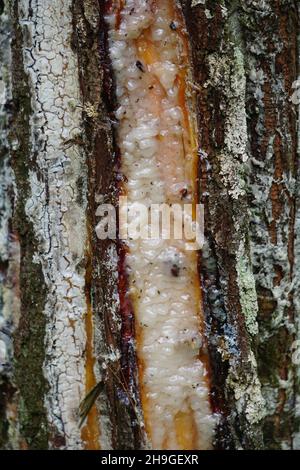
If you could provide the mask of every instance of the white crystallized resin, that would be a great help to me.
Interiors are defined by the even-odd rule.
[[[196,196],[196,170],[197,148],[191,137],[191,123],[185,112],[186,105],[182,87],[189,59],[180,21],[180,14],[171,0],[157,1],[128,0],[118,13],[116,4],[108,17],[110,54],[116,81],[118,106],[116,116],[119,121],[117,133],[121,157],[121,171],[126,176],[124,187],[129,203],[139,202],[149,206],[155,203],[178,203],[194,201]],[[129,240],[126,264],[129,275],[130,293],[134,307],[137,336],[137,354],[140,365],[140,384],[146,429],[153,448],[160,449],[207,449],[211,447],[214,422],[208,399],[209,386],[205,365],[198,359],[202,343],[202,318],[200,288],[197,270],[197,252],[186,251],[184,240],[166,240]]]

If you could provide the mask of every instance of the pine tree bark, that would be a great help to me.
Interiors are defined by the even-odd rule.
[[[120,364],[134,364],[134,351],[124,351],[118,289],[118,247],[114,240],[99,241],[95,232],[100,194],[105,196],[105,202],[117,205],[116,178],[118,160],[114,130],[115,88],[108,51],[104,1],[92,0],[2,0],[0,4],[0,285],[0,448],[7,449],[139,449],[150,445],[143,427],[126,395]],[[299,240],[299,100],[295,99],[295,82],[299,76],[300,14],[297,0],[223,0],[181,0],[181,5],[190,39],[196,99],[200,149],[199,180],[201,200],[205,208],[205,244],[201,253],[200,267],[211,370],[212,406],[218,417],[214,442],[214,449],[299,449],[299,366],[293,357],[299,336],[300,245]],[[105,377],[103,387],[82,428],[78,427],[78,412],[81,401]]]

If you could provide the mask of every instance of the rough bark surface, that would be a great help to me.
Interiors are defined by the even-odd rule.
[[[99,0],[0,0],[0,376],[0,447],[4,449],[139,449],[149,446],[137,395],[133,396],[123,374],[124,368],[135,369],[135,352],[125,348],[122,336],[124,324],[119,304],[122,254],[117,241],[98,241],[95,231],[97,205],[103,202],[117,204],[119,155],[115,143],[114,86],[107,46],[107,32],[104,19],[106,2]],[[205,242],[199,266],[203,286],[207,336],[210,354],[213,409],[219,416],[214,445],[216,449],[299,449],[299,365],[293,363],[292,357],[299,334],[300,245],[299,240],[299,101],[291,99],[299,76],[300,25],[299,6],[297,0],[181,0],[181,4],[190,36],[199,127],[199,180],[201,200],[205,207]],[[77,425],[80,402],[97,383],[101,385],[98,398],[82,428]]]
[[[293,448],[298,425],[296,403],[297,397],[297,378],[295,368],[291,362],[291,345],[297,334],[297,309],[293,297],[299,283],[297,265],[297,217],[296,213],[297,189],[297,109],[291,100],[293,81],[297,78],[299,49],[296,42],[299,32],[299,15],[297,2],[274,1],[264,2],[247,1],[239,2],[207,2],[192,2],[193,8],[187,7],[188,24],[194,47],[195,78],[200,88],[198,96],[201,157],[201,174],[202,196],[206,209],[205,218],[207,245],[202,252],[202,270],[206,296],[207,318],[212,357],[216,404],[223,403],[223,417],[219,431],[219,445],[223,448]]]

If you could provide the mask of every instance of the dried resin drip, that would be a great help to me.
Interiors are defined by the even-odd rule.
[[[111,1],[108,15],[110,55],[115,76],[118,107],[116,114],[119,123],[117,129],[117,141],[121,152],[122,192],[127,196],[129,204],[142,203],[149,208],[154,204],[174,204],[195,203],[197,199],[197,144],[192,95],[190,88],[188,44],[181,11],[173,0],[145,1],[141,0]],[[209,403],[209,386],[207,372],[200,284],[197,270],[198,256],[196,251],[186,250],[186,240],[165,239],[147,239],[127,240],[126,264],[129,286],[127,294],[134,308],[137,356],[139,365],[139,383],[146,430],[152,446],[157,449],[207,449],[211,447],[214,422]]]

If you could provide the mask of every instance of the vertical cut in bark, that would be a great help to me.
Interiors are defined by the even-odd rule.
[[[126,2],[116,1],[110,2],[106,18],[109,25],[109,47],[116,84],[117,107],[117,143],[120,150],[120,171],[121,175],[120,194],[127,197],[129,208],[136,203],[144,204],[149,209],[153,205],[167,204],[172,211],[173,205],[196,204],[198,195],[197,186],[198,149],[189,64],[189,48],[182,13],[174,0],[140,1],[132,0]],[[141,400],[147,434],[154,448],[171,449],[206,449],[211,447],[214,422],[209,401],[209,385],[200,284],[198,273],[198,252],[186,248],[186,239],[179,240],[174,237],[167,239],[129,239],[122,247],[123,260],[120,270],[121,311],[123,315],[123,341],[129,351],[135,336]],[[129,215],[128,219],[129,225],[135,215]]]

